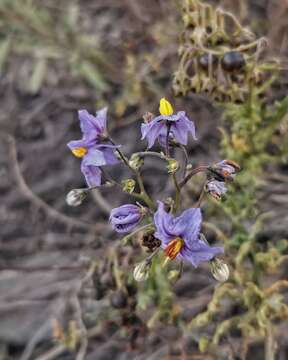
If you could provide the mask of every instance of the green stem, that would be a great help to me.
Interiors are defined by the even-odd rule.
[[[147,193],[145,189],[143,181],[139,171],[130,166],[129,161],[119,148],[115,148],[120,157],[124,163],[135,175],[139,186],[140,192],[141,193],[131,193],[131,195],[145,202],[151,210],[155,211],[157,209],[156,208],[153,201]],[[114,145],[115,145],[114,141],[110,138],[109,137],[109,141]]]
[[[174,213],[178,210],[180,203],[180,196],[181,190],[178,183],[175,172],[174,174],[173,172],[172,177],[175,188],[175,200]],[[170,158],[169,141],[169,137],[171,126],[171,125],[169,122],[167,125],[166,145],[166,158]]]
[[[149,151],[145,151],[141,152],[138,152],[133,155],[143,157],[148,156],[152,156],[157,157],[163,160],[168,160],[166,156],[162,153],[155,152]]]
[[[197,208],[199,208],[200,207],[205,194],[205,190],[206,180],[205,181],[202,188],[199,198],[195,206]]]
[[[179,145],[182,151],[183,151],[184,157],[184,162],[183,169],[184,167],[183,176],[183,180],[185,179],[187,167],[189,159],[189,157],[186,149],[184,145],[181,144]]]
[[[176,176],[175,172],[172,176],[176,192],[175,195],[175,201],[174,212],[177,212],[178,209],[180,204],[180,198],[181,188],[179,186]]]
[[[149,224],[144,225],[138,228],[134,231],[127,235],[122,238],[122,242],[125,246],[129,240],[135,235],[139,232],[143,230],[150,229],[148,228],[155,229],[153,225],[153,223],[149,223]]]

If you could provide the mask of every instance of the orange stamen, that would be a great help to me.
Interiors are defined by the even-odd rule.
[[[175,238],[176,239],[171,240],[167,246],[164,251],[165,251],[166,256],[172,260],[175,259],[178,254],[182,248],[184,244],[184,240],[179,237]]]
[[[229,177],[231,175],[229,171],[224,170],[222,174],[223,174],[224,177]]]

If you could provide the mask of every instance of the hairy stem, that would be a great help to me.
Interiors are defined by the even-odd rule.
[[[174,184],[176,190],[175,197],[175,202],[174,211],[175,213],[178,209],[180,204],[180,198],[181,188],[179,186],[176,176],[175,172],[172,176]]]
[[[184,186],[192,177],[198,173],[202,172],[206,172],[208,168],[208,166],[206,165],[202,165],[190,171],[185,177],[179,184],[180,187]]]

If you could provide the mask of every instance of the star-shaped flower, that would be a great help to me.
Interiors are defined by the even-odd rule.
[[[97,112],[96,117],[90,114],[85,110],[81,110],[78,112],[80,123],[80,125],[83,135],[81,140],[70,141],[67,145],[76,157],[82,158],[81,170],[89,187],[101,185],[101,171],[100,166],[118,164],[118,160],[114,153],[115,145],[111,145],[104,142],[106,138],[106,130],[107,108],[103,108]]]
[[[150,121],[141,125],[142,140],[147,137],[148,143],[148,148],[152,148],[157,138],[162,146],[165,144],[165,140],[167,136],[167,129],[170,128],[169,133],[169,139],[175,139],[179,144],[187,145],[189,132],[196,141],[195,127],[193,121],[189,120],[184,111],[180,111],[174,115],[172,106],[166,99],[162,98],[160,101],[159,112],[161,114]]]
[[[175,217],[171,214],[166,212],[163,203],[159,201],[158,204],[158,209],[154,216],[154,221],[156,228],[155,236],[162,241],[161,247],[163,248],[165,253],[168,258],[173,259],[178,258],[192,263],[195,268],[202,262],[211,260],[213,258],[218,254],[223,253],[223,247],[212,247],[200,237],[200,232],[202,217],[200,208],[192,208],[185,210],[180,216]]]

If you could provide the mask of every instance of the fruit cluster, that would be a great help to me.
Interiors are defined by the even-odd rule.
[[[173,87],[176,95],[185,95],[190,91],[197,93],[206,93],[216,101],[222,102],[226,101],[243,102],[251,93],[251,86],[257,86],[260,92],[265,91],[265,81],[276,68],[274,64],[269,65],[261,63],[259,59],[260,54],[266,46],[267,42],[264,38],[257,40],[254,34],[243,27],[233,15],[221,9],[202,3],[198,0],[187,0],[183,1],[182,15],[185,28],[181,36],[179,52],[180,58],[178,69],[175,74]]]

